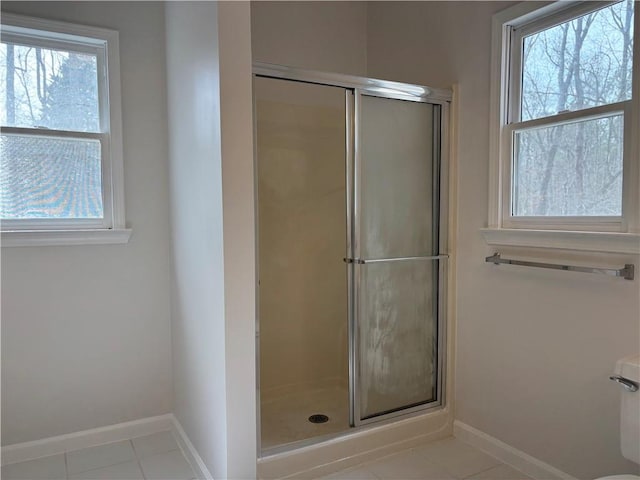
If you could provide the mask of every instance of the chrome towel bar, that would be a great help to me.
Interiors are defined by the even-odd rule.
[[[485,258],[486,263],[505,264],[532,267],[561,270],[589,273],[603,274],[617,277],[621,277],[627,280],[634,280],[634,264],[625,264],[624,268],[618,269],[591,267],[585,267],[565,265],[554,264],[535,262],[506,259],[501,258],[500,253],[496,253],[493,255]]]

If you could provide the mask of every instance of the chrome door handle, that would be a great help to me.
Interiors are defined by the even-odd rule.
[[[609,378],[614,381],[618,383],[625,388],[628,392],[636,392],[639,390],[640,386],[637,382],[631,380],[621,376],[616,375],[614,376],[610,376]]]

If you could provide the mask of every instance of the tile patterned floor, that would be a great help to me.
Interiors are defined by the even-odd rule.
[[[171,432],[167,431],[143,437],[92,447],[28,461],[3,466],[1,472],[1,480],[193,480],[196,476],[180,450]]]
[[[382,458],[323,478],[325,480],[410,480],[414,479],[431,480],[531,480],[529,477],[479,450],[454,438],[449,438],[443,440],[427,444]]]
[[[182,453],[170,431],[79,450],[2,467],[1,480],[191,480],[197,478]],[[449,438],[388,456],[323,478],[327,480],[415,480],[532,480],[526,475],[500,462],[494,458],[454,438]]]

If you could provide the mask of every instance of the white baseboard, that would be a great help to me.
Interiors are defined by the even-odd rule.
[[[2,464],[4,465],[62,453],[93,446],[134,438],[172,429],[173,425],[173,414],[167,414],[88,430],[28,442],[10,445],[1,448]]]
[[[183,453],[200,480],[214,480],[211,474],[179,422],[173,414],[158,416],[28,442],[6,446],[1,449],[2,465],[25,461],[84,448],[128,439],[168,430],[173,432]],[[480,449],[509,465],[536,479],[555,480],[577,480],[576,478],[493,437],[462,422],[455,420],[453,428],[454,436]],[[338,465],[343,468],[360,456],[359,461],[365,460],[366,452],[351,452],[349,461],[333,459],[335,463],[329,470],[335,470]],[[264,467],[271,463],[281,463],[272,459],[261,459]],[[295,456],[306,454],[308,449],[301,449]],[[324,470],[331,465],[314,462],[310,464],[322,465]],[[279,470],[286,465],[269,465]],[[389,449],[392,445],[386,444],[382,450]],[[347,438],[336,441],[343,444]],[[407,439],[397,445],[406,443]],[[380,446],[371,450],[379,450]],[[416,438],[410,440],[424,440]]]
[[[454,423],[454,436],[467,443],[487,453],[518,470],[535,479],[554,480],[577,480],[576,478],[568,474],[493,437],[460,421],[456,420]]]
[[[199,480],[213,480],[213,477],[206,466],[204,462],[190,440],[177,418],[172,413],[172,431],[185,457],[196,474]]]
[[[213,480],[212,476],[179,422],[172,413],[159,416],[146,418],[128,422],[57,436],[34,441],[6,446],[1,448],[2,465],[20,462],[94,446],[120,441],[170,430],[174,435],[185,457],[200,480]]]

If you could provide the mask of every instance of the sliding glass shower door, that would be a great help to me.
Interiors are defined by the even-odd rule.
[[[443,405],[444,316],[446,261],[442,203],[441,148],[447,109],[446,94],[425,87],[264,65],[254,79],[257,166],[258,308],[259,390],[262,448],[272,453],[319,441],[364,424]]]
[[[356,138],[354,206],[354,272],[353,277],[354,325],[352,422],[357,425],[421,408],[438,400],[438,287],[440,274],[439,237],[439,141],[440,107],[433,104],[362,95],[356,92]]]

